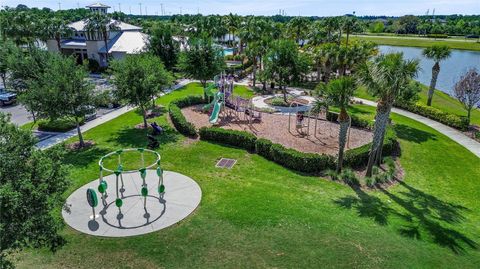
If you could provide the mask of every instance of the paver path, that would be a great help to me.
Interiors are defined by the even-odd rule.
[[[415,120],[428,126],[445,135],[456,142],[464,147],[480,158],[480,143],[469,137],[457,130],[438,122],[422,116],[402,109],[396,108],[392,108],[392,112]],[[377,103],[372,101],[359,98],[353,98],[357,101],[361,101],[364,104],[377,107]]]
[[[95,119],[86,123],[80,127],[82,133],[102,124],[118,117],[136,108],[132,106],[125,106]],[[39,142],[36,146],[41,149],[45,149],[49,148],[66,140],[77,135],[77,131],[78,130],[74,129],[67,132],[59,134]],[[166,91],[166,93],[159,95],[161,96],[167,94],[184,86],[192,81],[185,79],[178,84],[174,86],[170,89]]]

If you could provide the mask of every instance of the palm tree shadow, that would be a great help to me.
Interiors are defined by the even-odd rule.
[[[464,212],[469,212],[468,208],[441,200],[436,197],[426,193],[400,181],[399,184],[407,190],[398,194],[394,194],[380,187],[380,191],[384,194],[392,201],[401,207],[406,213],[401,213],[388,205],[379,198],[369,194],[357,187],[352,187],[356,194],[356,196],[351,195],[335,200],[334,203],[345,209],[353,209],[357,211],[359,216],[373,219],[377,223],[381,225],[388,225],[388,220],[389,216],[398,216],[404,223],[398,230],[399,234],[406,237],[419,240],[430,237],[432,241],[440,246],[448,248],[456,254],[461,254],[465,253],[467,249],[478,249],[478,244],[464,234],[452,228],[445,226],[453,224],[458,224],[465,221]]]
[[[395,124],[394,126],[394,130],[396,131],[398,138],[409,141],[414,142],[419,144],[425,142],[429,140],[437,140],[436,135],[414,128],[411,127],[403,124]]]

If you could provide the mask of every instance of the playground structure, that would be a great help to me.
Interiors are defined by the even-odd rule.
[[[212,111],[210,115],[209,122],[212,124],[217,124],[220,113],[224,110],[225,106],[231,110],[226,111],[231,115],[232,111],[236,118],[240,119],[242,115],[244,120],[250,123],[257,121],[261,121],[261,112],[255,110],[255,108],[251,100],[239,97],[234,95],[234,82],[233,77],[221,74],[214,77],[214,83],[205,89],[205,93],[208,99],[208,104],[201,108],[205,111]],[[214,89],[218,89],[217,93]]]
[[[67,198],[66,207],[62,211],[62,215],[68,225],[77,230],[92,235],[112,237],[122,237],[143,234],[159,230],[174,224],[188,216],[199,205],[201,198],[201,190],[194,180],[181,174],[169,171],[163,171],[160,163],[162,158],[158,152],[141,148],[131,148],[118,150],[107,154],[98,161],[100,172],[99,178],[79,188]],[[138,164],[137,169],[126,170],[125,166],[134,167]],[[98,216],[95,209],[102,206]],[[132,154],[136,154],[137,158],[132,158]],[[111,210],[115,206],[118,210]],[[97,199],[97,190],[100,195]]]

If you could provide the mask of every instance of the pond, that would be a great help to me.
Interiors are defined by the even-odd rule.
[[[471,68],[475,66],[480,73],[480,52],[475,51],[457,50],[452,50],[451,56],[440,63],[441,68],[437,83],[436,88],[452,95],[454,84]],[[425,58],[422,54],[423,48],[379,45],[379,49],[381,53],[403,52],[405,57],[409,59],[414,59],[416,58],[420,60],[420,70],[417,77],[418,81],[428,86],[430,83],[432,71],[433,61]]]

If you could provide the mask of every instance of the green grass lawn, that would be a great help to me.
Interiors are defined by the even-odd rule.
[[[480,43],[472,41],[460,41],[438,40],[427,38],[417,38],[399,37],[387,36],[389,37],[375,36],[369,36],[364,35],[360,36],[352,36],[351,39],[354,40],[366,40],[374,42],[380,45],[404,46],[419,47],[428,47],[434,45],[446,45],[454,49],[467,50],[480,51]]]
[[[95,264],[108,268],[273,268],[303,268],[307,267],[338,268],[479,268],[480,221],[479,199],[480,195],[480,160],[464,148],[429,127],[399,115],[393,115],[402,150],[401,162],[406,176],[403,182],[389,189],[380,191],[364,191],[319,178],[300,174],[284,168],[261,157],[242,150],[201,141],[194,141],[184,138],[171,128],[162,136],[159,150],[164,168],[182,173],[195,179],[202,188],[203,195],[201,204],[194,214],[176,225],[148,235],[118,239],[101,238],[84,235],[66,227],[62,232],[68,243],[54,254],[45,249],[24,251],[14,255],[18,268],[90,268]],[[98,177],[97,161],[102,155],[120,148],[146,146],[145,132],[133,127],[141,121],[141,117],[132,111],[85,133],[85,138],[96,140],[96,146],[87,150],[68,153],[67,163],[71,165],[71,187],[66,191],[66,195]],[[197,83],[158,99],[158,103],[166,105],[173,99],[191,94],[201,94],[202,90]],[[216,161],[223,156],[239,160],[232,170],[214,168]],[[349,110],[366,117],[373,117],[374,107],[359,105]],[[167,125],[166,114],[154,120]]]
[[[458,100],[451,96],[439,90],[435,90],[432,102],[432,106],[443,111],[461,116],[466,116],[467,112],[463,106]],[[365,99],[369,100],[376,101],[376,98],[370,95],[363,86],[356,91],[355,96]],[[471,116],[471,124],[480,125],[480,109],[473,109]],[[422,90],[419,94],[420,98],[418,102],[422,104],[426,104],[427,98],[428,87],[422,84]]]

